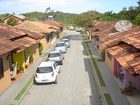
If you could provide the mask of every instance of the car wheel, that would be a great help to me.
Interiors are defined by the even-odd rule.
[[[57,84],[57,76],[54,82],[54,84]]]
[[[60,64],[63,65],[63,62],[61,60]]]
[[[60,74],[60,69],[59,72]]]
[[[37,83],[34,78],[33,84],[36,85],[37,85]]]

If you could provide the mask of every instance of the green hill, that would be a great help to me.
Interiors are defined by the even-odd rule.
[[[74,22],[75,17],[79,14],[77,14],[65,13],[57,11],[53,13],[54,19],[56,21],[61,22],[65,24],[73,24]],[[33,21],[39,20],[44,21],[42,20],[47,20],[48,16],[48,14],[44,12],[38,12],[37,11],[28,13],[21,14],[25,16],[30,20],[35,20]]]

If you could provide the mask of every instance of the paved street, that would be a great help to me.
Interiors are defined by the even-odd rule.
[[[49,84],[37,85],[33,85],[29,91],[20,104],[21,105],[100,105],[100,100],[98,96],[98,92],[96,86],[91,70],[91,65],[90,67],[89,61],[83,50],[83,48],[81,42],[82,41],[81,38],[80,34],[75,32],[69,32],[66,34],[71,35],[71,47],[70,47],[65,55],[64,64],[63,62],[62,70],[58,77],[58,84]]]

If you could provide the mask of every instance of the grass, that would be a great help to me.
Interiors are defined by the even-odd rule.
[[[22,96],[23,96],[27,89],[30,85],[33,80],[33,77],[31,77],[25,85],[20,91],[17,96],[16,96],[14,100],[20,100]]]
[[[108,105],[114,105],[111,98],[109,94],[104,94],[105,97],[108,103]]]
[[[100,58],[102,59],[96,59],[100,62],[104,62],[104,59]]]
[[[99,81],[102,87],[104,86],[105,88],[105,84],[99,69],[97,64],[93,56],[92,57],[92,53],[87,43],[91,42],[91,41],[88,36],[83,36],[85,35],[82,36],[85,43],[88,49],[89,53],[91,56],[92,63],[93,63],[98,77],[99,79]],[[101,61],[102,61],[102,60],[101,59]]]
[[[105,84],[101,74],[98,66],[93,56],[91,56],[92,63],[94,64],[95,70],[99,79],[99,81],[102,87],[105,87]],[[92,55],[92,53],[90,49],[87,50],[89,50],[89,54]],[[88,47],[87,43],[86,44]]]
[[[82,35],[84,42],[89,43],[87,42],[91,42],[91,39],[87,36],[83,36]]]
[[[91,60],[95,68],[95,70],[97,74],[99,81],[99,82],[101,86],[101,87],[105,87],[105,84],[101,74],[98,66],[93,56],[92,57],[92,53],[88,45],[88,42],[90,41],[85,40],[84,39],[86,38],[83,39],[85,43],[85,44],[88,49],[87,49],[91,58]],[[103,94],[105,93],[102,94],[104,98],[107,103],[107,105],[114,105],[110,95],[108,94]],[[96,59],[100,62],[104,62],[104,59]]]

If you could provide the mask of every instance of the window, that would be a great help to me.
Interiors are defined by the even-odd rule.
[[[3,61],[1,57],[0,58],[0,77],[3,76],[4,72],[3,67]]]
[[[50,66],[48,67],[38,67],[36,72],[39,73],[48,73],[53,72],[53,68]]]

